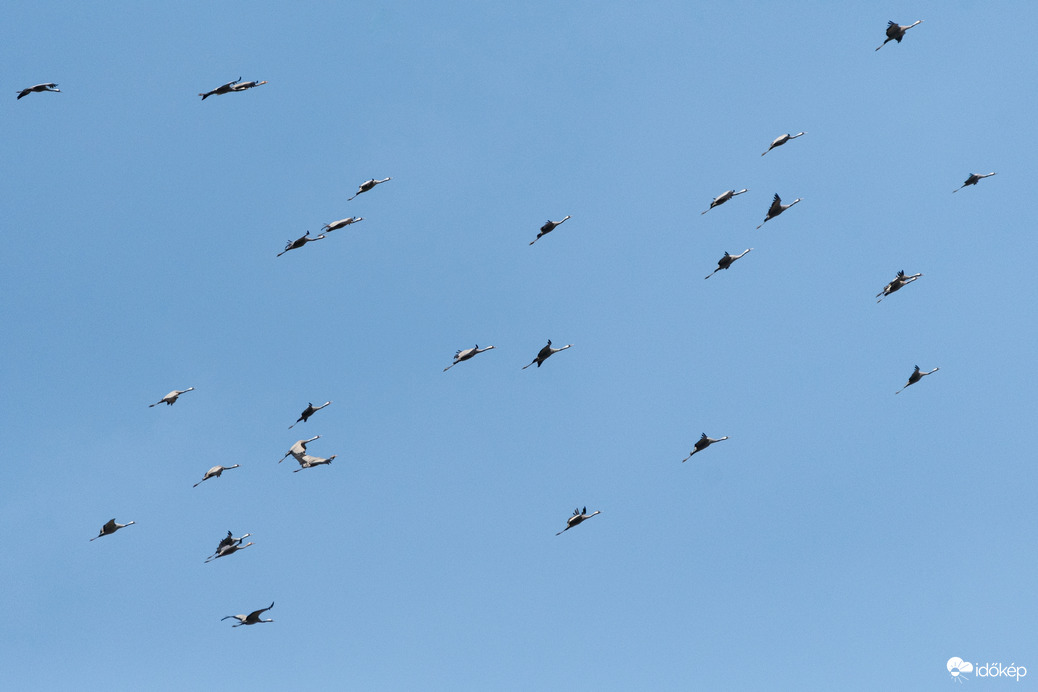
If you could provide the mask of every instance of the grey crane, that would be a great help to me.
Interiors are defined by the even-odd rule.
[[[904,286],[914,281],[923,276],[922,272],[910,276],[906,276],[903,270],[900,270],[894,280],[888,283],[876,297],[878,298],[877,303],[881,302],[883,298],[899,290]]]
[[[977,174],[971,173],[967,179],[960,188],[953,190],[953,194],[958,191],[967,186],[976,185],[980,180],[984,178],[989,177],[996,175],[996,172],[992,172],[988,174]]]
[[[204,100],[208,97],[214,95],[221,95],[229,93],[234,90],[235,86],[240,82],[241,77],[230,82],[224,84],[208,92],[198,94]]]
[[[543,236],[549,233],[567,220],[572,217],[568,215],[564,217],[564,218],[557,222],[547,220],[545,224],[541,226],[538,234],[534,241],[530,241],[529,245],[532,245]]]
[[[473,357],[478,354],[496,348],[493,345],[479,349],[478,344],[471,348],[457,351],[454,357],[453,363],[442,370],[445,372],[454,366]]]
[[[260,623],[268,623],[274,621],[271,619],[261,619],[261,614],[275,607],[273,601],[271,605],[263,609],[254,611],[247,615],[242,614],[227,616],[220,620],[233,619],[240,621],[231,627],[236,627],[244,625],[252,625]]]
[[[759,229],[769,220],[779,215],[794,205],[802,200],[798,198],[786,206],[781,203],[781,199],[777,193],[774,196],[773,201],[762,224],[756,228]]]
[[[321,230],[323,232],[331,232],[364,220],[364,217],[349,217],[331,222],[325,225]]]
[[[149,405],[150,408],[164,403],[171,406],[178,400],[179,396],[187,392],[192,391],[196,388],[190,386],[188,389],[182,390],[174,390],[166,395],[156,403]]]
[[[226,537],[222,538],[215,553],[214,551],[214,556],[220,552],[220,551],[228,546],[238,544],[246,538],[252,535],[248,533],[239,538],[233,537],[232,531],[228,531]]]
[[[747,189],[743,189],[738,191],[732,190],[728,190],[715,198],[710,204],[709,208],[701,213],[702,216],[715,207],[725,203],[735,196],[750,191]]]
[[[536,363],[538,367],[549,357],[555,353],[565,350],[573,346],[569,344],[559,348],[552,348],[550,339],[549,339],[546,346],[541,349],[533,361],[521,369],[525,369]]]
[[[337,455],[333,455],[328,458],[323,458],[310,455],[305,453],[300,455],[293,454],[293,458],[300,464],[300,469],[294,469],[293,472],[298,472],[307,469],[315,467],[319,465],[330,464]]]
[[[291,455],[296,456],[305,454],[307,444],[320,438],[319,434],[307,440],[299,440],[293,444],[278,463],[280,463],[286,458]]]
[[[723,257],[718,262],[718,266],[712,273],[703,278],[708,279],[716,272],[722,270],[727,270],[733,262],[739,259],[749,252],[753,250],[753,248],[749,248],[739,255],[731,255],[726,251]]]
[[[377,185],[392,180],[388,177],[382,180],[370,179],[360,184],[358,191],[353,197],[349,197],[347,201],[350,201],[363,193],[371,190]]]
[[[218,465],[211,468],[205,473],[203,479],[197,483],[192,486],[196,487],[208,479],[221,476],[223,471],[232,469],[239,468],[240,464],[235,464],[231,466],[226,466]]]
[[[35,92],[40,93],[46,91],[60,93],[60,90],[56,88],[58,85],[54,83],[42,83],[18,91],[17,101],[31,93]]]
[[[135,524],[135,521],[131,521],[126,524],[118,524],[114,518],[103,525],[98,535],[90,540],[91,541],[101,537],[115,533],[119,529]]]
[[[308,402],[308,406],[304,410],[299,418],[296,422],[289,426],[289,430],[297,424],[301,422],[306,422],[315,412],[324,408],[331,404],[331,401],[328,401],[323,404],[316,407],[311,403]]]
[[[687,457],[682,460],[683,463],[689,459],[695,454],[702,451],[712,444],[729,439],[728,436],[716,439],[710,438],[703,432],[700,439],[695,444],[693,449]]]
[[[566,531],[578,525],[584,521],[596,515],[602,513],[598,510],[588,515],[586,505],[583,510],[575,509],[573,515],[567,519],[567,526],[561,531],[556,534],[556,536],[560,535]]]
[[[326,236],[322,234],[316,237],[309,237],[310,231],[308,230],[304,235],[294,241],[292,240],[287,241],[285,249],[276,256],[279,257],[289,251],[303,247],[306,243],[324,239]]]
[[[233,554],[239,550],[244,549],[255,544],[252,542],[243,545],[242,541],[252,535],[249,532],[238,538],[233,537],[232,532],[228,531],[227,536],[221,540],[215,552],[205,560],[206,564],[213,560]]]
[[[240,92],[269,83],[265,80],[260,82],[254,81],[241,82],[234,84],[229,91],[236,92]]]
[[[899,25],[892,21],[888,21],[888,25],[886,31],[887,38],[880,46],[875,49],[877,51],[885,45],[891,40],[895,40],[896,42],[900,43],[905,34],[906,31],[921,23],[924,20],[919,20],[910,25]]]
[[[806,134],[806,132],[800,132],[796,134],[791,134],[787,133],[775,138],[767,150],[761,155],[763,156],[772,150],[772,149],[783,145],[792,139],[797,138]]]
[[[894,394],[898,394],[908,387],[916,383],[924,377],[933,373],[939,370],[939,367],[936,367],[932,370],[928,372],[921,372],[919,366],[915,364],[913,373],[909,377],[906,385],[896,392]]]

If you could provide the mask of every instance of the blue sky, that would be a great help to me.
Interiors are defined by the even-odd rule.
[[[4,556],[3,678],[18,689],[352,688],[357,689],[946,689],[948,658],[1038,667],[1033,456],[1035,305],[1031,186],[1037,8],[1028,3],[739,3],[705,6],[580,2],[390,4],[178,3],[176,7],[38,1],[3,10],[4,208],[2,394]],[[277,460],[295,440],[321,434],[309,451],[336,461],[298,474]],[[276,259],[286,240],[357,214],[366,220]],[[226,530],[252,534],[253,549],[203,565]],[[234,629],[219,618],[270,604],[274,624]],[[236,77],[270,83],[242,94],[196,96]],[[900,270],[925,276],[877,305],[874,296]],[[926,21],[878,52],[887,21]],[[756,231],[775,193],[802,202]],[[497,347],[444,373],[455,351],[475,345]],[[557,538],[574,506],[603,513]],[[574,347],[522,371],[547,340]],[[681,463],[701,433],[731,438]],[[63,91],[14,99],[17,89],[51,80]],[[705,282],[723,252],[755,251]],[[940,371],[895,397],[915,365]],[[751,191],[701,216],[716,194],[746,187]],[[90,543],[110,517],[137,525]],[[173,407],[147,407],[168,391],[192,387]],[[242,466],[192,489],[211,465]],[[573,218],[530,248],[542,222]],[[335,402],[289,431],[303,407]],[[778,134],[809,133],[761,157]],[[347,203],[365,179],[394,179]],[[952,195],[971,172],[999,174]]]

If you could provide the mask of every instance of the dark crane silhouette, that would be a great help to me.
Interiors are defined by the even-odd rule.
[[[718,266],[712,273],[703,278],[708,279],[716,272],[722,270],[727,270],[733,262],[739,259],[752,250],[754,248],[750,248],[738,255],[731,255],[726,251],[723,257],[718,262]]]
[[[530,242],[529,245],[532,245],[543,236],[549,233],[567,220],[572,217],[568,215],[564,217],[564,218],[557,222],[551,221],[550,219],[541,227],[535,240]]]
[[[880,293],[875,296],[878,298],[877,303],[881,302],[883,298],[899,290],[903,287],[923,276],[922,272],[910,276],[906,276],[903,270],[900,270],[894,280],[887,284]]]
[[[208,92],[198,94],[204,100],[208,97],[214,95],[221,95],[229,93],[234,90],[234,87],[240,82],[241,78],[240,76],[238,79],[224,84]]]
[[[682,460],[683,463],[689,459],[695,454],[702,451],[712,444],[729,439],[728,436],[716,439],[710,438],[703,432],[700,439],[695,444],[693,449],[687,457]]]
[[[238,79],[220,86],[215,89],[208,92],[199,94],[203,100],[212,95],[221,95],[234,92],[241,92],[267,83],[267,81],[255,81],[241,82],[241,76]]]
[[[774,196],[773,201],[762,224],[757,227],[758,230],[769,220],[779,215],[794,205],[802,200],[798,198],[786,206],[781,203],[781,199],[777,193]]]
[[[953,194],[958,191],[967,186],[976,185],[982,178],[990,177],[997,174],[994,172],[988,174],[975,174],[971,173],[967,179],[960,188],[953,190]]]
[[[546,346],[541,349],[533,361],[521,369],[525,369],[536,363],[538,367],[549,357],[555,353],[571,348],[572,344],[569,344],[560,348],[552,348],[550,339],[549,339]]]
[[[908,387],[916,383],[924,377],[933,373],[939,370],[939,367],[936,367],[932,370],[928,372],[921,372],[919,366],[915,365],[913,373],[909,377],[906,385],[896,392],[894,394],[898,394]]]
[[[301,422],[306,422],[315,412],[324,408],[331,404],[330,400],[320,406],[314,407],[313,404],[308,402],[308,406],[304,410],[299,418],[296,422],[289,426],[290,430],[297,424]]]
[[[568,518],[566,528],[556,534],[556,536],[560,535],[566,531],[578,525],[584,521],[596,515],[602,513],[598,510],[588,515],[586,505],[583,510],[575,509],[573,515]]]
[[[118,530],[127,526],[135,524],[135,521],[131,521],[126,524],[117,524],[114,518],[103,525],[98,536],[97,536],[89,540],[92,541],[101,537],[113,534]]]
[[[215,552],[205,560],[207,564],[213,560],[233,554],[239,550],[244,549],[255,544],[252,542],[243,545],[242,541],[252,535],[248,533],[239,538],[233,537],[232,532],[228,531],[227,536],[221,540]]]
[[[875,49],[877,51],[890,41],[893,40],[900,43],[905,34],[906,31],[922,22],[924,20],[919,20],[910,25],[899,25],[893,21],[889,21],[886,31],[887,38],[880,46]]]

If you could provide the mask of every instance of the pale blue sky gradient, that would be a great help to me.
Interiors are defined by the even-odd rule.
[[[19,3],[2,11],[3,256],[0,520],[4,523],[0,675],[9,689],[708,690],[949,689],[948,658],[1034,667],[1022,682],[970,680],[970,688],[1033,687],[1038,675],[1035,426],[1034,115],[1038,110],[1033,3],[634,3],[536,1],[525,3]],[[309,451],[336,461],[298,474],[277,460],[295,440],[321,434]],[[276,259],[286,241],[352,214],[366,220]],[[203,565],[227,530],[252,534],[252,549]],[[220,617],[265,607],[275,623],[235,629]],[[269,85],[201,101],[197,95],[237,77]],[[901,269],[925,276],[877,305],[874,296]],[[888,20],[925,22],[876,52]],[[802,202],[756,231],[775,193]],[[575,505],[603,513],[556,538]],[[444,373],[455,351],[475,345],[497,347]],[[547,340],[574,347],[522,371]],[[728,439],[681,464],[701,432]],[[895,397],[915,365],[941,370]],[[725,251],[753,253],[704,282]],[[50,80],[63,91],[15,98],[17,89]],[[745,187],[751,191],[701,216],[716,194]],[[288,431],[308,401],[335,403]],[[138,524],[90,543],[112,517]],[[173,407],[147,407],[170,390],[192,387]],[[242,466],[192,489],[211,465]],[[573,216],[530,248],[541,223]],[[347,203],[364,179],[394,178]],[[778,134],[809,133],[760,157]],[[952,195],[971,172],[999,174]]]

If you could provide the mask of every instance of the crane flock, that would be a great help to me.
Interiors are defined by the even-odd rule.
[[[326,458],[309,455],[307,445],[321,438],[320,434],[307,439],[296,440],[278,463],[291,456],[300,466],[295,472],[331,463],[337,455]],[[362,221],[365,217],[351,216],[323,225],[320,235],[311,238],[309,229],[302,237],[289,241],[277,257],[315,241],[326,238],[325,234]],[[206,563],[228,556],[252,546],[254,542],[242,543],[252,534],[248,533],[236,538],[228,531]],[[266,80],[242,82],[240,78],[198,95],[204,100],[210,96],[241,92],[266,84]],[[273,622],[273,619],[262,619],[262,614],[274,607],[273,601],[269,606],[247,614],[229,615],[220,620],[235,619],[234,627]],[[906,276],[903,270],[877,294],[877,302],[922,277],[921,273]],[[483,352],[495,349],[493,345],[481,348],[477,345],[457,351],[451,364],[444,368],[443,373]],[[522,366],[524,370],[535,364],[539,368],[551,355],[572,348],[572,343],[555,349],[549,339],[529,364]],[[776,193],[764,219],[757,229],[803,200],[798,198],[786,205]],[[900,43],[907,31],[923,21],[919,20],[909,25],[899,25],[891,21],[886,30],[886,39],[876,50],[893,40]],[[574,510],[559,535],[601,513],[599,509],[589,514],[586,506]],[[713,199],[701,215],[750,190],[744,189],[728,189]],[[711,438],[703,433],[682,463],[713,445],[730,437]],[[734,256],[726,251],[715,269],[704,278],[708,279],[719,271],[729,269],[732,264],[753,250],[749,248]],[[18,91],[17,100],[31,93],[60,92],[55,83],[42,83]],[[228,466],[218,465],[211,467],[193,487],[213,478],[219,478],[224,471],[240,468],[239,463]],[[289,429],[300,423],[306,423],[315,413],[331,404],[330,400],[318,406],[309,403]],[[113,518],[103,525],[98,535],[91,540],[110,535],[137,522],[119,524]],[[807,133],[798,132],[794,134],[787,133],[775,138],[762,156]],[[567,215],[558,221],[548,220],[540,229],[532,245],[572,217]],[[347,202],[392,179],[388,177],[380,180],[372,178],[360,184],[358,190]],[[173,390],[149,407],[165,404],[171,407],[180,396],[196,388],[190,387],[184,390]],[[896,394],[927,376],[936,372],[939,368],[924,372],[916,365],[906,384]],[[986,174],[971,174],[957,191],[976,184],[982,179],[997,174],[993,172]]]

